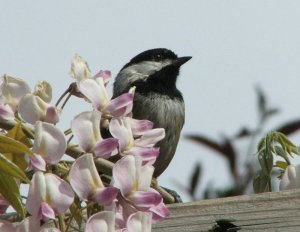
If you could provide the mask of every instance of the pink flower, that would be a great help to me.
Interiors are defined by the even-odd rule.
[[[133,96],[134,88],[129,91],[129,93],[122,94],[122,95],[110,101],[106,88],[107,83],[110,78],[110,71],[101,71],[93,77],[92,76],[88,66],[87,62],[82,59],[79,55],[75,55],[72,61],[71,70],[71,75],[76,81],[78,90],[92,103],[94,109],[98,110],[107,115],[111,115],[115,117],[125,116],[131,112],[132,108]]]
[[[13,121],[14,119],[15,118],[13,109],[7,104],[3,103],[0,103],[0,121]]]
[[[142,212],[140,211],[130,215],[127,221],[126,227],[128,232],[151,232],[151,221],[152,214],[148,212]]]
[[[78,115],[73,119],[71,123],[71,127],[73,134],[79,145],[82,150],[88,153],[92,153],[96,156],[99,156],[103,158],[109,158],[114,151],[115,153],[118,146],[118,140],[113,138],[103,139],[100,133],[100,129],[101,113],[98,111],[94,111],[90,112],[84,112]]]
[[[1,82],[2,82],[0,87],[1,97],[3,103],[8,105],[11,107],[12,111],[16,112],[17,109],[20,101],[22,97],[31,92],[30,88],[26,82],[24,80],[6,75],[5,75],[1,78]]]
[[[80,199],[86,201],[94,201],[101,205],[108,205],[112,203],[115,199],[119,191],[116,187],[105,187],[97,171],[96,167],[94,163],[92,154],[84,154],[75,161],[72,166],[70,170],[70,183],[72,187]]]
[[[59,120],[59,116],[60,112],[56,107],[52,106],[44,101],[40,97],[33,94],[29,93],[22,98],[19,105],[19,112],[22,118],[27,122],[31,124],[35,124],[35,122],[40,121],[48,122],[49,123],[56,124]]]
[[[153,147],[156,143],[164,138],[165,132],[163,128],[152,129],[153,124],[151,122],[144,120],[139,121],[137,120],[133,120],[129,117],[122,118],[112,118],[109,126],[110,132],[115,139],[116,137],[119,141],[119,152],[123,155],[133,155],[142,157],[143,163],[153,164],[159,154],[159,148]]]
[[[132,203],[132,204],[137,210],[150,212],[154,213],[153,219],[158,220],[165,217],[169,215],[169,211],[168,210],[163,203],[161,195],[157,191],[150,187],[151,182],[154,169],[154,166],[146,165],[142,166],[142,159],[138,156],[127,155],[117,162],[113,168],[113,186],[119,188],[122,195],[128,201]],[[130,215],[125,215],[124,218],[126,218]]]
[[[53,174],[49,173],[45,174],[41,171],[37,171],[33,176],[29,189],[28,196],[26,203],[26,209],[31,215],[40,220],[54,219],[56,215],[66,212],[72,203],[74,199],[74,194],[69,184],[57,176]]]
[[[54,164],[58,163],[65,152],[67,145],[65,137],[63,132],[53,125],[48,123],[38,121],[35,125],[35,135],[34,144],[32,150],[35,156],[30,158],[31,165],[35,168],[39,170],[45,171],[46,164]]]
[[[85,232],[115,232],[115,216],[114,212],[108,211],[102,211],[91,216],[88,220],[85,227]]]
[[[59,120],[60,110],[53,106],[49,104],[52,98],[52,89],[49,83],[45,81],[40,81],[35,87],[35,93],[29,93],[22,97],[19,103],[18,111],[23,119],[27,122],[34,125],[36,121],[44,121],[49,123],[56,124]]]

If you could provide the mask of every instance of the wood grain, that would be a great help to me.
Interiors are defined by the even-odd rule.
[[[169,218],[153,226],[153,231],[170,232],[185,232],[214,231],[213,228],[216,224],[216,220],[228,220],[239,228],[239,230],[235,229],[227,230],[228,232],[237,231],[288,231],[300,232],[300,189],[259,194],[246,196],[242,196],[193,202],[180,204],[174,204],[169,206],[171,213]],[[214,230],[217,231],[226,231],[225,229],[223,230]]]

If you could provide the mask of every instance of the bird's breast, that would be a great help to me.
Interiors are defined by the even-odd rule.
[[[167,133],[170,128],[178,128],[179,132],[180,132],[182,128],[184,123],[185,113],[185,109],[183,100],[178,98],[171,98],[168,96],[153,93],[146,96],[142,95],[143,94],[136,93],[134,98],[133,109],[133,117],[139,119],[145,119],[149,120],[153,122],[156,128],[160,127],[165,128]]]

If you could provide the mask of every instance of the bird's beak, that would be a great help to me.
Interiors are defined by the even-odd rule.
[[[180,57],[176,59],[173,63],[174,66],[180,67],[181,66],[192,58],[191,56],[186,56],[184,57]]]

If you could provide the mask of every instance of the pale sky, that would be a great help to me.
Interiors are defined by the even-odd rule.
[[[186,103],[186,122],[182,135],[197,132],[219,139],[222,132],[232,136],[242,125],[254,126],[257,120],[254,85],[260,84],[270,99],[272,105],[280,107],[282,112],[269,123],[270,128],[285,120],[294,119],[300,116],[299,104],[300,100],[299,88],[300,66],[300,1],[259,0],[243,1],[238,0],[220,1],[209,0],[171,1],[95,1],[80,1],[68,0],[38,1],[29,0],[25,1],[0,1],[0,75],[5,73],[25,79],[33,86],[39,80],[47,80],[52,84],[54,91],[54,102],[72,81],[68,74],[72,56],[77,53],[87,60],[93,73],[103,69],[110,69],[115,77],[121,67],[137,54],[150,48],[161,47],[169,48],[180,56],[193,56],[193,59],[183,66],[177,87],[183,92]],[[224,174],[227,169],[225,160],[205,149],[183,139],[180,143],[175,157],[171,165],[158,181],[161,185],[176,189],[174,181],[186,182],[195,163],[200,160],[204,166],[202,189],[209,181],[219,186],[230,181],[230,176]],[[72,100],[62,116],[61,129],[67,129],[69,122],[75,114],[87,109],[87,105],[80,106],[77,100]],[[292,141],[298,145],[300,141]]]

